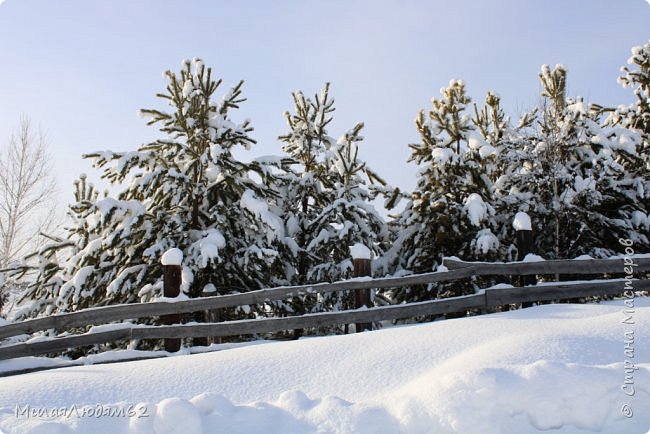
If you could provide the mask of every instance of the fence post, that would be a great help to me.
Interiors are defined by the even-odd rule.
[[[208,323],[215,323],[220,321],[220,316],[219,309],[204,310],[203,313],[204,321]],[[210,297],[218,295],[216,287],[212,284],[207,284],[204,288],[201,294],[201,297]],[[205,344],[204,345],[208,346],[214,343],[221,343],[221,337],[207,336],[200,341]]]
[[[166,251],[163,255],[161,261],[163,268],[164,277],[163,284],[163,297],[178,297],[180,293],[181,279],[181,266],[183,255],[181,251],[175,247]],[[164,338],[164,350],[170,352],[176,352],[180,350],[181,343],[181,339],[177,338]],[[181,314],[160,315],[161,322],[167,325],[181,323]]]
[[[358,243],[350,248],[351,255],[353,259],[353,277],[358,277],[371,276],[371,252],[367,247],[359,243]],[[361,289],[355,291],[355,308],[357,309],[363,306],[372,307],[372,304],[370,294],[370,289]],[[372,330],[372,323],[357,323],[355,326],[356,332]]]
[[[518,252],[517,257],[517,261],[523,261],[527,254],[532,253],[533,249],[533,234],[531,221],[529,216],[524,212],[518,212],[515,216],[513,223],[513,226],[516,231],[516,238],[515,242]],[[518,277],[518,286],[523,287],[527,285],[532,285],[536,283],[536,277],[533,275],[524,275]],[[531,302],[522,302],[522,308],[530,307],[534,304]]]

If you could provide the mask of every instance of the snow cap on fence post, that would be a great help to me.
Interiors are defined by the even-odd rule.
[[[353,259],[365,259],[370,260],[371,258],[371,252],[369,248],[364,245],[360,243],[356,243],[356,244],[350,247],[350,253]]]
[[[517,212],[513,220],[513,227],[516,231],[527,230],[532,230],[531,220],[528,214],[524,212]]]
[[[183,254],[181,250],[177,248],[171,248],[166,251],[162,256],[161,260],[161,264],[164,266],[170,265],[174,265],[181,266],[183,258]]]

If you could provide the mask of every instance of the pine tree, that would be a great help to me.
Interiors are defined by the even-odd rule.
[[[494,93],[488,91],[484,106],[479,110],[478,105],[474,105],[475,116],[473,120],[482,138],[491,146],[484,151],[484,155],[488,153],[497,157],[484,160],[486,175],[490,179],[492,194],[493,205],[496,210],[492,219],[492,226],[495,235],[499,241],[499,251],[494,253],[492,259],[511,261],[516,259],[512,226],[513,217],[519,210],[519,205],[527,201],[526,195],[519,197],[520,192],[513,186],[511,181],[524,173],[523,169],[529,165],[526,142],[523,138],[522,131],[530,127],[534,120],[535,112],[523,114],[517,126],[513,128],[501,105],[500,97]],[[529,178],[529,182],[534,182],[533,178]]]
[[[374,198],[369,187],[373,183],[385,186],[386,182],[358,158],[359,149],[358,145],[363,139],[360,133],[364,123],[358,123],[355,127],[341,136],[326,155],[326,162],[329,169],[327,175],[332,186],[333,201],[326,205],[310,223],[310,232],[314,235],[306,249],[320,259],[320,263],[310,270],[310,281],[334,281],[348,278],[352,276],[353,267],[349,248],[358,243],[364,245],[376,256],[382,255],[389,241],[390,235],[387,224],[371,202]],[[352,308],[351,298],[334,293],[330,293],[322,297],[322,305],[326,310]]]
[[[331,114],[334,110],[334,101],[329,95],[329,83],[326,83],[320,94],[315,95],[313,100],[304,96],[300,91],[293,93],[295,114],[285,113],[290,132],[278,138],[284,143],[283,150],[291,159],[289,164],[283,165],[284,173],[280,178],[282,183],[277,187],[282,193],[282,204],[281,211],[288,236],[295,242],[291,257],[285,259],[294,266],[287,278],[289,283],[298,285],[310,282],[310,272],[321,260],[308,250],[308,245],[316,235],[311,232],[311,223],[325,206],[334,200],[331,182],[327,175],[328,170],[324,154],[334,145],[334,139],[328,135],[327,127],[333,119]]]
[[[494,143],[498,157],[492,176],[494,204],[496,210],[495,223],[497,228],[495,232],[500,242],[499,258],[506,261],[515,261],[517,258],[515,242],[515,233],[512,224],[515,215],[520,211],[531,213],[535,208],[536,197],[530,190],[530,186],[535,184],[541,174],[532,169],[537,165],[534,152],[537,142],[534,138],[534,125],[538,117],[538,109],[534,109],[530,112],[523,114],[514,128],[508,121],[504,124],[499,137]]]
[[[396,259],[397,269],[418,273],[434,271],[442,262],[444,256],[458,256],[466,260],[490,257],[498,249],[499,243],[491,228],[494,211],[492,205],[490,176],[488,172],[495,162],[495,148],[474,132],[477,127],[466,110],[472,99],[466,95],[464,82],[452,80],[448,87],[441,89],[441,99],[433,99],[433,109],[426,114],[422,109],[416,119],[416,125],[422,142],[409,145],[412,151],[409,159],[420,166],[416,188],[404,210],[398,217],[399,236],[390,254]],[[427,299],[461,289],[441,285],[422,289],[398,289],[391,296],[398,301]],[[431,293],[435,288],[437,293]]]
[[[248,135],[252,128],[248,120],[236,124],[229,116],[245,100],[241,95],[242,81],[227,92],[218,103],[212,102],[222,81],[213,79],[211,69],[196,59],[184,62],[180,75],[169,71],[165,74],[169,82],[164,93],[158,94],[171,107],[170,111],[152,109],[142,110],[142,114],[149,118],[148,125],[158,125],[164,136],[131,152],[99,152],[86,155],[103,172],[101,176],[122,189],[117,198],[97,198],[83,178],[77,188],[77,202],[71,209],[73,220],[68,232],[75,251],[54,276],[42,276],[31,288],[27,298],[37,298],[52,281],[63,281],[59,289],[47,294],[58,311],[69,311],[91,306],[142,301],[161,295],[162,279],[161,255],[169,248],[176,247],[184,252],[182,290],[191,297],[197,297],[207,285],[215,285],[219,294],[255,289],[264,286],[277,255],[274,245],[283,229],[280,221],[268,210],[268,191],[250,176],[252,171],[264,172],[259,164],[242,163],[233,157],[232,150],[237,147],[249,148],[255,141]]]
[[[283,149],[290,159],[284,159],[283,169],[276,177],[276,190],[281,192],[278,209],[282,216],[286,230],[286,240],[283,259],[287,281],[291,284],[301,284],[340,280],[350,276],[352,264],[349,251],[350,246],[360,241],[377,254],[382,253],[389,234],[386,223],[370,202],[375,198],[375,190],[389,190],[385,182],[358,158],[358,143],[362,141],[360,134],[363,124],[358,124],[336,142],[328,133],[327,128],[332,120],[334,100],[330,98],[328,82],[321,92],[310,99],[301,92],[293,93],[295,114],[285,113],[290,131],[279,138],[284,144]],[[340,298],[335,293],[322,296],[307,295],[293,298],[287,310],[297,313],[315,312],[340,307]]]
[[[592,110],[599,114],[609,114],[604,122],[605,126],[611,128],[610,136],[618,136],[624,138],[628,145],[628,150],[632,152],[622,154],[619,162],[627,170],[646,181],[636,188],[639,190],[639,199],[643,205],[646,216],[646,227],[650,226],[650,177],[648,173],[650,169],[650,42],[642,46],[632,47],[632,54],[627,63],[637,69],[622,67],[623,76],[619,77],[619,82],[623,87],[632,89],[636,98],[635,102],[630,105],[620,105],[615,108],[604,108],[598,105],[593,105]],[[634,219],[638,223],[637,227],[643,228],[642,216],[637,212]],[[630,142],[636,144],[633,151],[629,146]],[[621,131],[618,127],[629,131]]]
[[[544,65],[540,74],[543,102],[541,108],[522,118],[520,126],[504,145],[512,151],[508,155],[500,149],[503,160],[502,176],[495,184],[500,216],[505,216],[500,232],[503,238],[511,239],[513,230],[507,225],[516,211],[528,212],[533,220],[536,248],[546,258],[571,258],[586,254],[596,257],[606,257],[617,251],[618,238],[639,237],[632,224],[633,217],[639,210],[638,186],[642,183],[642,179],[628,170],[620,163],[627,159],[635,159],[633,139],[624,129],[602,129],[597,115],[588,111],[582,98],[566,97],[566,70],[561,64],[552,69]]]
[[[632,47],[632,55],[628,60],[628,65],[633,65],[637,68],[632,70],[627,67],[622,67],[621,71],[625,74],[619,78],[619,83],[624,87],[632,88],[637,101],[629,107],[619,107],[617,115],[625,118],[618,121],[625,127],[641,131],[646,134],[650,134],[650,41],[642,46]]]

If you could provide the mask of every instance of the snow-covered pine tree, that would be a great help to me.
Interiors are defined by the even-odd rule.
[[[493,212],[489,169],[493,167],[495,148],[475,133],[476,127],[466,109],[471,102],[462,81],[452,80],[449,86],[441,89],[441,99],[433,99],[433,109],[426,113],[421,109],[416,119],[416,126],[422,142],[409,145],[411,152],[409,159],[420,166],[416,188],[405,208],[397,220],[400,235],[389,253],[395,260],[397,269],[417,273],[433,271],[438,267],[445,256],[458,256],[465,260],[484,259],[491,256],[498,250],[499,243],[492,231]],[[446,284],[437,287],[397,289],[391,296],[398,302],[428,299],[448,293],[451,287]]]
[[[320,259],[320,263],[309,271],[309,278],[313,281],[335,281],[351,277],[353,268],[349,248],[358,243],[364,245],[376,256],[382,255],[389,242],[390,234],[387,224],[372,203],[373,197],[369,188],[371,184],[386,185],[385,181],[369,168],[358,156],[359,150],[358,145],[363,139],[360,133],[364,123],[358,123],[354,128],[342,135],[326,154],[327,173],[333,200],[322,209],[309,224],[310,233],[314,234],[306,248],[309,252]],[[321,297],[324,310],[335,310],[351,308],[353,297],[340,297],[341,294],[329,293]]]
[[[630,66],[620,68],[624,75],[619,78],[619,82],[622,86],[633,90],[636,100],[633,104],[604,109],[602,106],[592,105],[592,112],[608,114],[603,125],[612,129],[609,135],[622,136],[621,131],[616,127],[621,127],[629,130],[627,139],[628,143],[635,143],[634,153],[624,153],[620,156],[619,163],[628,171],[645,181],[637,187],[639,191],[638,198],[641,202],[646,216],[646,229],[650,224],[650,86],[650,42],[643,45],[632,48],[632,55],[627,62]],[[636,227],[643,229],[643,217],[640,213],[636,213],[633,219]]]
[[[332,116],[334,100],[329,95],[329,83],[326,83],[320,93],[315,95],[313,100],[307,97],[300,91],[293,93],[295,114],[285,113],[289,129],[288,133],[278,138],[284,143],[283,151],[293,160],[292,164],[284,164],[284,174],[279,177],[282,203],[281,214],[284,221],[287,235],[296,243],[291,257],[285,258],[284,262],[294,264],[287,277],[288,283],[298,285],[310,282],[310,271],[321,261],[307,247],[316,235],[311,232],[311,223],[326,205],[331,203],[334,198],[331,182],[328,177],[328,170],[325,160],[325,154],[336,141],[328,135],[327,126],[333,120]]]
[[[618,108],[619,112],[616,114],[624,118],[617,121],[627,128],[629,128],[641,131],[647,135],[650,134],[650,41],[642,46],[632,47],[632,54],[627,63],[637,69],[631,69],[627,66],[620,68],[624,75],[619,78],[619,83],[624,87],[628,87],[632,89],[637,100],[632,105],[627,107],[623,106]]]
[[[543,102],[539,110],[522,119],[522,127],[509,140],[515,145],[507,157],[504,152],[502,177],[495,183],[499,214],[507,217],[502,223],[500,234],[501,238],[511,239],[512,231],[509,222],[516,211],[525,211],[532,217],[535,234],[535,246],[545,258],[570,258],[585,254],[597,257],[606,257],[617,251],[618,238],[636,237],[632,222],[634,214],[639,211],[638,186],[642,181],[638,176],[626,170],[620,162],[626,158],[634,158],[634,145],[628,132],[620,128],[616,131],[602,128],[597,117],[587,111],[581,98],[566,97],[566,70],[561,64],[552,69],[544,65],[540,74]]]
[[[511,127],[510,120],[502,108],[500,97],[492,92],[488,92],[485,99],[485,103],[481,109],[475,103],[473,121],[481,137],[490,147],[485,147],[482,155],[485,168],[485,174],[490,180],[493,207],[498,210],[492,217],[491,227],[499,242],[499,251],[491,251],[491,259],[499,259],[514,260],[513,252],[512,225],[512,218],[516,212],[518,202],[509,195],[502,196],[498,195],[500,184],[507,184],[511,177],[513,171],[520,171],[524,163],[523,159],[525,154],[518,148],[522,145],[519,132],[523,128],[529,127],[533,119],[532,114],[525,114],[516,128]]]
[[[311,233],[310,222],[317,216],[321,209],[333,200],[332,190],[326,175],[325,154],[335,140],[328,135],[327,127],[332,120],[332,116],[334,100],[329,96],[329,82],[323,88],[312,100],[300,91],[293,92],[294,113],[285,112],[289,131],[278,138],[283,144],[284,156],[264,159],[276,169],[274,175],[268,178],[269,188],[277,193],[274,203],[273,211],[283,222],[285,235],[278,246],[279,262],[283,267],[277,268],[274,277],[275,282],[287,285],[301,285],[313,282],[309,273],[321,260],[307,249],[308,244],[315,235]],[[286,303],[282,301],[273,302],[273,310],[276,314],[283,315],[287,313],[302,314],[315,311],[317,303],[317,296],[312,294],[302,294],[288,299]]]
[[[325,83],[323,90],[311,100],[300,91],[293,94],[295,113],[285,113],[290,131],[279,138],[284,143],[283,150],[292,160],[284,160],[283,169],[276,177],[275,189],[279,191],[278,208],[286,228],[286,240],[282,262],[287,265],[284,273],[289,284],[303,284],[338,280],[349,276],[351,267],[349,247],[360,241],[379,255],[387,241],[388,234],[387,225],[371,203],[375,190],[389,190],[383,180],[368,168],[358,157],[358,143],[363,139],[359,134],[363,125],[359,124],[336,142],[328,133],[327,128],[332,120],[334,101],[329,94],[329,83]],[[297,313],[303,313],[329,309],[336,304],[331,296],[319,297],[308,295],[291,299],[291,310]]]
[[[516,260],[515,234],[512,224],[514,216],[520,211],[531,211],[537,199],[528,187],[535,184],[540,174],[532,170],[536,163],[535,148],[538,142],[535,138],[537,123],[539,116],[538,107],[520,117],[517,125],[513,126],[502,108],[499,96],[489,91],[481,110],[475,103],[474,108],[475,115],[474,122],[483,139],[496,149],[496,160],[487,162],[487,173],[492,183],[493,205],[496,210],[493,221],[494,230],[501,246],[496,256],[500,260],[512,261]]]
[[[39,250],[28,255],[12,275],[15,279],[24,279],[27,275],[33,276],[33,280],[29,283],[28,288],[18,300],[20,307],[11,313],[17,318],[42,313],[48,315],[57,310],[57,302],[61,287],[65,284],[64,258],[69,258],[88,246],[88,244],[93,237],[90,232],[88,217],[92,214],[93,204],[98,200],[99,194],[92,183],[87,182],[86,174],[81,174],[78,180],[74,182],[74,202],[68,205],[67,216],[70,224],[65,228],[68,232],[68,239],[50,237],[50,241]]]
[[[234,147],[248,147],[255,142],[248,134],[252,129],[248,120],[238,123],[230,119],[231,112],[245,100],[241,95],[242,81],[231,89],[216,103],[213,98],[222,81],[213,79],[211,69],[204,66],[200,59],[184,62],[180,74],[168,71],[164,74],[169,81],[165,92],[157,95],[171,106],[171,111],[152,109],[141,111],[149,119],[148,125],[158,124],[164,136],[131,152],[99,152],[86,155],[103,172],[102,176],[121,190],[117,198],[99,198],[78,188],[77,204],[72,208],[74,219],[68,235],[75,244],[74,254],[62,265],[58,273],[36,281],[26,297],[35,298],[44,292],[42,288],[57,280],[64,282],[58,290],[46,293],[56,310],[65,311],[114,303],[131,303],[161,295],[162,279],[161,255],[169,248],[176,247],[184,251],[182,290],[192,297],[198,296],[206,285],[214,285],[220,294],[259,288],[269,279],[270,265],[278,256],[273,244],[283,229],[280,221],[269,211],[266,199],[269,192],[248,175],[260,165],[243,163],[232,157]]]

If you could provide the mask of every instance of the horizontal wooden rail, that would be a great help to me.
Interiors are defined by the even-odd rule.
[[[60,337],[42,341],[16,344],[4,347],[0,347],[0,360],[21,357],[38,355],[63,351],[68,349],[82,346],[99,344],[116,341],[122,339],[130,339],[132,328],[122,329],[79,335]]]
[[[273,318],[219,323],[164,326],[149,326],[133,329],[133,339],[142,339],[217,336],[230,336],[234,335],[263,333],[287,330],[363,322],[371,322],[412,317],[423,315],[434,315],[460,311],[485,306],[485,294],[476,294],[465,296],[400,305],[387,306],[369,309],[309,314],[296,317]]]
[[[0,338],[31,333],[42,330],[53,329],[62,330],[80,326],[105,324],[114,321],[172,314],[176,314],[262,303],[285,299],[290,296],[311,293],[322,293],[343,290],[351,290],[394,287],[449,281],[472,276],[474,272],[471,268],[446,272],[418,274],[409,276],[374,279],[352,279],[338,282],[264,289],[244,293],[192,299],[180,301],[139,303],[90,308],[75,312],[53,315],[0,326]]]
[[[263,303],[285,299],[290,296],[308,293],[323,293],[344,290],[376,289],[444,282],[475,276],[502,274],[506,275],[559,274],[579,274],[624,273],[625,263],[623,259],[581,260],[557,260],[534,262],[496,263],[466,262],[457,260],[445,259],[444,264],[450,271],[419,274],[402,277],[393,277],[374,279],[353,279],[339,282],[263,289],[244,293],[172,302],[162,302],[140,303],[90,308],[75,312],[53,315],[0,326],[0,339],[13,336],[51,329],[64,330],[75,327],[104,324],[115,321],[172,314],[176,314]],[[635,263],[634,271],[650,271],[650,258],[633,258]]]
[[[474,270],[476,276],[493,275],[524,275],[547,274],[591,274],[614,273],[627,274],[625,268],[629,266],[624,259],[596,259],[578,260],[574,259],[548,260],[533,262],[492,263],[482,262],[466,262],[459,260],[445,258],[443,264],[450,270],[460,270],[470,268]],[[634,272],[646,271],[650,270],[650,258],[632,257]]]
[[[490,307],[517,303],[545,301],[597,296],[622,294],[631,287],[635,291],[645,291],[650,290],[650,280],[631,280],[627,282],[621,279],[607,281],[585,282],[576,283],[564,282],[523,287],[488,289],[485,291],[486,295],[486,307]]]
[[[539,301],[623,293],[627,289],[631,288],[636,291],[650,290],[650,280],[617,280],[573,283],[556,283],[522,287],[488,289],[478,294],[414,303],[359,310],[310,314],[297,317],[271,318],[213,323],[161,326],[141,326],[110,331],[58,338],[39,342],[16,344],[0,348],[0,360],[12,358],[56,352],[79,346],[99,344],[120,339],[145,339],[224,336],[273,332],[285,330],[362,322],[371,322],[404,318],[425,315],[436,315],[528,301]]]

